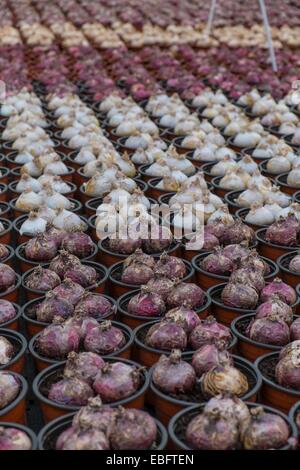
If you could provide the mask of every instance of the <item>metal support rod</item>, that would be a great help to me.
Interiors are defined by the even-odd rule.
[[[212,0],[212,1],[209,14],[208,21],[205,29],[205,33],[208,37],[210,35],[213,23],[213,22],[215,11],[217,0]]]
[[[263,19],[265,32],[269,50],[270,58],[272,66],[273,71],[276,72],[278,71],[276,57],[274,49],[271,31],[265,4],[264,0],[259,0],[259,3]],[[212,0],[207,23],[205,29],[204,33],[208,36],[210,36],[212,30],[217,0]]]
[[[270,55],[273,71],[276,72],[278,71],[276,58],[274,50],[272,37],[271,30],[269,22],[265,4],[264,0],[259,0],[260,7],[264,23],[264,26]]]

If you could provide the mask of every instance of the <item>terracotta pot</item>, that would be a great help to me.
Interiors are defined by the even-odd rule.
[[[300,391],[293,389],[284,387],[276,383],[274,375],[275,367],[279,359],[279,352],[274,352],[272,353],[266,354],[260,357],[256,360],[255,365],[262,375],[263,383],[261,394],[263,403],[273,406],[284,412],[289,412],[290,408],[298,401],[300,400]]]
[[[28,386],[27,382],[23,376],[15,372],[7,371],[6,373],[14,375],[20,384],[20,391],[16,398],[8,405],[0,410],[0,422],[11,422],[21,424],[26,424],[26,397],[28,390]]]
[[[280,245],[266,241],[265,237],[266,229],[261,229],[256,231],[255,235],[258,242],[258,252],[262,255],[274,261],[279,257],[285,254],[293,251],[299,247],[297,246],[292,247],[288,246]]]
[[[116,253],[110,250],[109,251],[108,238],[98,241],[98,260],[102,262],[105,266],[110,267],[114,264],[125,260],[130,254],[124,254]],[[180,244],[173,241],[170,247],[166,252],[170,255],[176,256],[180,256],[181,252],[180,248]],[[161,256],[162,252],[151,255],[157,259]]]
[[[22,317],[25,322],[27,332],[30,338],[37,334],[50,324],[50,323],[45,322],[37,320],[35,311],[39,303],[41,303],[46,297],[40,297],[27,302],[22,308]],[[101,294],[93,293],[95,295],[102,295],[111,302],[112,306],[112,310],[98,319],[101,320],[113,320],[115,319],[117,307],[116,306],[116,301],[111,297],[105,294]]]
[[[29,450],[36,450],[37,448],[37,437],[36,435],[30,428],[18,423],[14,422],[2,422],[1,420],[1,427],[8,428],[12,428],[17,429],[25,433],[31,441],[31,449]]]
[[[124,294],[117,300],[117,307],[118,313],[122,322],[126,324],[132,328],[135,328],[148,322],[151,320],[161,320],[162,317],[154,317],[134,315],[130,314],[127,310],[127,306],[131,298],[141,292],[138,288],[135,290]],[[203,319],[207,317],[210,313],[211,303],[209,295],[205,292],[205,300],[203,305],[195,309],[196,313],[198,314],[199,318]]]
[[[109,270],[109,287],[110,293],[113,297],[117,298],[124,294],[136,289],[141,286],[133,284],[129,284],[121,281],[121,276],[123,268],[123,261],[113,264]],[[186,266],[187,275],[182,278],[182,282],[193,282],[194,278],[194,273],[195,275],[194,269],[189,261],[183,260]]]
[[[63,357],[58,359],[54,359],[44,356],[38,352],[37,345],[37,341],[42,332],[40,332],[32,337],[28,345],[29,351],[33,358],[37,369],[39,372],[43,370],[52,365],[64,362],[65,363],[67,358]],[[116,357],[126,359],[130,359],[131,355],[131,351],[133,343],[134,338],[133,331],[127,326],[121,323],[112,320],[112,325],[120,329],[123,333],[126,339],[126,344],[121,348],[113,353],[109,354],[110,355],[100,354],[103,359],[112,357]],[[85,351],[82,344],[78,352]],[[102,321],[98,320],[101,325]]]
[[[61,433],[71,426],[74,413],[71,413],[64,416],[58,418],[43,427],[38,436],[38,449],[47,451],[51,450],[55,450],[55,444],[57,439]],[[155,419],[156,424],[157,428],[157,435],[156,440],[152,447],[155,451],[165,449],[168,440],[168,436],[167,432],[165,428],[159,421]]]
[[[283,173],[276,177],[276,184],[281,187],[280,188],[282,191],[290,195],[293,195],[299,191],[299,187],[294,187],[290,186],[287,182],[287,177],[289,173]]]
[[[24,368],[25,360],[25,354],[27,347],[27,341],[24,336],[17,332],[10,329],[0,328],[0,336],[4,337],[13,345],[14,351],[14,355],[8,364],[0,365],[0,370],[6,370],[18,373],[22,373]]]
[[[291,260],[297,255],[298,255],[298,251],[294,251],[281,256],[277,259],[277,264],[280,270],[282,279],[288,284],[292,286],[292,287],[296,287],[300,282],[300,274],[291,271],[288,267]]]
[[[64,363],[60,363],[49,367],[38,374],[33,381],[33,393],[39,402],[45,422],[47,423],[59,417],[67,414],[71,412],[75,412],[81,408],[78,406],[63,405],[55,402],[47,398],[48,391],[52,384],[56,383],[62,376],[64,365]],[[141,371],[142,377],[142,383],[140,389],[132,395],[126,398],[113,403],[111,404],[114,406],[122,406],[126,408],[134,408],[143,409],[144,405],[145,394],[149,385],[149,374],[144,370]],[[116,361],[139,367],[137,363],[126,359],[109,357],[111,358],[106,358],[106,362],[111,363]]]
[[[201,413],[205,405],[203,404],[191,406],[177,413],[169,422],[168,431],[172,444],[171,448],[175,450],[193,450],[185,440],[185,431],[187,427],[191,420]],[[289,428],[290,432],[290,438],[297,438],[297,432],[296,427],[292,420],[286,415],[282,413],[276,409],[257,403],[245,402],[250,410],[263,405],[264,410],[267,412],[278,415],[285,421]],[[285,446],[280,448],[279,450],[285,450],[292,449],[291,443],[287,443]]]
[[[231,325],[231,329],[233,333],[238,339],[237,348],[239,354],[249,360],[253,362],[259,357],[265,354],[272,352],[280,351],[283,346],[277,346],[258,342],[251,339],[246,335],[246,329],[250,323],[255,317],[255,313],[248,314],[242,315],[232,321]]]
[[[134,347],[133,351],[134,359],[138,362],[144,366],[149,368],[153,366],[159,359],[163,355],[169,356],[172,352],[168,350],[162,350],[155,348],[149,346],[145,344],[145,339],[148,332],[151,327],[155,324],[160,322],[160,320],[155,320],[143,324],[137,327],[134,331]],[[188,347],[186,350],[182,351],[182,359],[184,360],[190,358],[194,351]],[[237,342],[237,340],[232,334],[232,341],[227,349],[234,354]]]
[[[152,378],[153,367],[150,372],[150,388],[153,393],[154,402],[150,404],[154,406],[157,418],[165,425],[168,425],[169,421],[175,414],[191,405],[207,401],[200,389],[196,390],[196,389],[191,393],[189,398],[185,393],[181,398],[179,393],[177,398],[166,394],[158,389],[154,384]],[[256,402],[258,394],[262,385],[262,379],[260,373],[252,363],[240,357],[233,355],[234,365],[242,372],[246,375],[249,383],[249,389],[247,393],[241,397],[245,401]]]
[[[209,272],[201,268],[201,263],[211,252],[208,252],[199,254],[192,259],[192,263],[194,270],[195,268],[196,279],[199,285],[205,289],[209,289],[210,287],[229,282],[230,274],[226,275],[220,275]],[[271,272],[263,278],[267,281],[270,281],[275,278],[278,274],[279,270],[276,264],[272,261],[264,257],[261,257],[269,267]]]

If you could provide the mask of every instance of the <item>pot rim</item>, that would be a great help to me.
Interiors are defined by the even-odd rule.
[[[268,225],[260,225],[251,223],[246,221],[243,216],[245,212],[245,216],[246,215],[250,212],[250,208],[239,208],[235,213],[236,217],[244,223],[251,226],[256,227],[256,231],[257,230],[261,228],[266,228],[270,226]]]
[[[262,384],[262,376],[255,363],[253,363],[242,357],[237,355],[231,354],[235,364],[236,362],[247,365],[256,375],[256,382],[252,389],[247,391],[245,394],[240,397],[244,402],[250,397],[258,393],[261,388]],[[175,404],[187,407],[192,403],[187,401],[178,399],[166,394],[158,389],[152,381],[152,377],[153,371],[155,364],[151,368],[149,372],[150,384],[150,388],[153,393],[157,395],[161,398],[165,400]]]
[[[124,310],[120,305],[122,303],[126,296],[133,296],[141,292],[141,290],[140,289],[136,289],[129,292],[127,292],[120,296],[117,300],[117,310],[121,312],[121,315],[125,315],[137,320],[143,321],[147,320],[148,322],[152,320],[161,320],[165,317],[163,315],[159,317],[155,317],[143,316],[131,314]],[[211,299],[207,291],[205,293],[204,291],[205,297],[205,302],[202,306],[194,311],[198,314],[204,311],[210,307],[211,303]]]
[[[244,335],[237,329],[236,324],[239,320],[244,319],[250,319],[254,318],[256,313],[254,311],[253,313],[249,313],[235,318],[231,323],[230,328],[232,332],[237,338],[238,339],[258,347],[264,347],[274,351],[275,352],[279,351],[286,345],[278,345],[280,346],[260,342],[253,340],[245,335]]]
[[[213,251],[206,251],[201,253],[200,253],[192,258],[191,262],[194,268],[195,272],[199,272],[204,274],[208,277],[214,278],[215,279],[219,279],[224,281],[228,281],[230,277],[230,275],[226,276],[224,275],[220,275],[203,270],[197,263],[198,263],[199,259],[204,258],[209,255],[213,253]],[[270,279],[279,274],[279,269],[276,263],[270,259],[263,256],[259,256],[259,258],[263,260],[272,267],[273,271],[273,272],[269,274],[264,276],[265,281],[266,280]]]
[[[20,232],[20,230],[18,227],[20,221],[22,222],[28,219],[29,212],[21,215],[14,219],[12,223],[12,227],[17,233],[21,235]],[[80,218],[88,227],[84,232],[85,233],[87,232],[89,228],[88,224],[88,219],[86,219],[86,217],[82,215],[79,215]],[[32,234],[26,232],[22,234],[22,236],[27,236],[30,238],[34,238],[35,236],[36,235]],[[17,251],[20,245],[15,249],[15,253]],[[96,252],[92,255],[94,256],[96,253]],[[24,244],[23,242],[22,246]],[[94,243],[96,246],[95,242]]]
[[[38,265],[40,265],[45,268],[45,265],[49,265],[52,260],[45,261],[41,261],[41,262],[28,259],[21,255],[20,252],[24,248],[27,243],[28,242],[23,242],[22,244],[18,245],[15,251],[15,253],[16,257],[20,259],[21,261],[30,264],[32,264],[34,268]],[[93,242],[94,246],[94,250],[92,254],[85,258],[80,258],[80,262],[92,262],[91,259],[97,254],[98,250],[97,244]],[[58,250],[56,256],[55,254],[56,257],[59,251],[59,250]],[[104,268],[104,265],[100,265],[103,266]]]
[[[215,286],[210,287],[207,292],[208,292],[211,298],[212,303],[226,310],[230,310],[232,311],[241,313],[242,312],[247,313],[251,313],[255,312],[255,311],[257,307],[256,307],[252,309],[243,309],[239,307],[234,307],[228,306],[216,300],[215,301],[213,295],[215,292],[213,291],[219,290],[223,290],[227,283],[222,283],[224,284],[219,284]]]
[[[17,331],[0,327],[0,336],[8,337],[8,340],[10,336],[18,339],[21,345],[20,351],[7,363],[2,365],[0,365],[0,370],[6,370],[18,361],[25,353],[27,349],[27,342],[26,338],[22,334]]]
[[[104,275],[103,276],[96,284],[96,288],[98,287],[107,281],[108,275],[107,268],[103,265],[100,263],[92,261],[86,260],[88,261],[81,260],[81,264],[83,265],[87,265],[93,267],[97,272],[97,268],[102,270]],[[21,276],[21,280],[23,289],[33,293],[41,294],[41,296],[45,296],[48,291],[42,291],[28,287],[25,284],[25,279],[37,268],[35,267],[32,268],[24,272]],[[49,269],[49,264],[51,263],[44,263],[46,264],[42,266],[45,269]],[[87,287],[86,290],[92,292],[93,289],[91,287]],[[63,280],[60,281],[63,282]]]
[[[256,367],[259,371],[262,377],[263,382],[276,389],[287,394],[288,394],[300,397],[300,390],[289,388],[282,386],[264,376],[264,375],[260,370],[259,366],[262,361],[266,358],[276,357],[277,359],[279,356],[279,352],[271,352],[273,353],[268,353],[263,355],[256,359],[255,363],[254,363]]]
[[[22,167],[22,165],[19,165],[15,167],[15,168],[11,170],[11,174],[17,177],[21,176],[20,175],[20,170]],[[75,170],[70,166],[66,165],[68,169],[68,173],[58,175],[56,176],[60,176],[62,178],[65,176],[69,175],[74,174]],[[58,147],[60,144],[60,142],[58,142],[57,145]],[[57,147],[54,147],[54,151],[57,153],[55,149]]]
[[[291,256],[295,256],[299,254],[299,250],[295,250],[294,252],[289,252],[284,254],[277,258],[276,262],[280,270],[282,270],[292,275],[297,276],[299,277],[299,281],[300,281],[300,274],[296,273],[291,271],[282,264],[285,260],[286,259]]]
[[[44,379],[45,374],[50,374],[58,369],[61,369],[64,364],[64,361],[61,361],[45,369],[38,374],[34,379],[32,385],[33,392],[36,398],[40,401],[47,405],[58,408],[64,410],[76,411],[83,407],[81,406],[64,405],[51,400],[43,395],[42,395],[39,389],[40,382]],[[137,398],[145,393],[149,386],[149,380],[150,382],[149,374],[146,370],[142,369],[141,373],[144,378],[144,382],[140,389],[130,396],[117,401],[111,404],[117,406],[121,406]],[[127,359],[117,357],[107,356],[106,359],[109,362],[123,362],[129,365],[133,365],[139,368],[142,367],[137,362]]]
[[[295,403],[291,408],[288,415],[293,424],[295,424],[298,434],[299,436],[300,434],[300,428],[298,431],[298,428],[295,422],[296,414],[297,411],[300,411],[300,401],[299,401]]]
[[[228,306],[215,300],[214,299],[212,294],[210,293],[214,291],[214,290],[218,290],[223,289],[229,283],[225,283],[223,284],[219,284],[208,289],[207,293],[208,292],[211,298],[212,302],[221,307],[227,310],[231,310],[235,312],[245,312],[245,314],[251,313],[255,312],[259,304],[252,310],[250,309],[243,309],[241,308]],[[295,303],[291,304],[289,307],[294,308],[298,306],[300,302],[300,298],[298,297]]]
[[[1,263],[4,264],[5,264],[14,257],[15,251],[13,247],[11,245],[7,244],[1,244],[3,245],[8,249],[9,253],[8,257],[2,260]]]
[[[282,245],[273,243],[266,240],[264,236],[267,229],[265,228],[260,228],[262,229],[258,229],[255,233],[255,236],[258,242],[272,247],[286,250],[287,252],[289,251],[293,251],[297,249],[300,249],[300,245],[290,246]]]
[[[15,187],[19,181],[18,179],[15,180],[11,181],[8,185],[8,189],[12,192],[16,193],[16,194],[20,195],[23,193],[21,192],[16,191]],[[71,182],[66,183],[71,187],[70,191],[63,193],[59,193],[66,197],[71,193],[75,191],[76,191],[77,187],[75,183]],[[12,203],[15,199],[15,198],[11,200]],[[72,200],[72,199],[70,197],[69,199]],[[74,202],[76,200],[74,199],[73,199]]]
[[[292,186],[285,181],[282,181],[282,179],[286,179],[289,173],[289,172],[279,174],[276,178],[276,183],[277,183],[282,186],[291,188],[292,189],[296,189],[298,193],[299,187]]]
[[[99,250],[100,250],[106,253],[106,254],[116,256],[125,260],[126,258],[130,256],[130,254],[124,254],[118,253],[111,251],[105,247],[103,246],[103,242],[109,238],[110,237],[105,237],[107,238],[100,239],[98,242],[98,246]],[[182,245],[179,241],[173,240],[174,246],[171,250],[171,251],[165,250],[163,250],[167,252],[167,254],[171,253],[170,256],[174,256],[171,254]],[[160,253],[156,253],[149,255],[155,257],[153,258],[158,258],[164,253],[162,252],[158,252]],[[113,267],[113,266],[114,265],[110,266]]]
[[[0,410],[0,419],[1,421],[1,416],[5,415],[13,409],[20,402],[24,399],[27,394],[28,390],[28,384],[26,380],[21,374],[11,371],[2,371],[2,373],[5,373],[13,375],[17,378],[20,383],[20,391],[13,401],[10,403],[5,407]]]
[[[59,417],[51,421],[44,426],[42,428],[39,432],[37,436],[37,446],[38,450],[44,450],[44,437],[49,431],[50,433],[52,427],[60,424],[60,422],[66,422],[65,425],[71,425],[72,420],[76,412],[73,412]],[[168,439],[168,435],[166,427],[156,418],[153,418],[160,432],[161,436],[161,442],[155,450],[162,450],[166,447]],[[103,404],[104,407],[116,408],[116,405]]]
[[[171,419],[168,425],[168,433],[172,440],[176,445],[178,447],[184,450],[195,450],[190,447],[180,440],[177,436],[174,431],[174,425],[182,416],[198,409],[202,410],[206,403],[196,404],[183,409],[174,415]],[[297,437],[297,429],[295,424],[289,415],[285,414],[281,411],[267,405],[255,402],[249,402],[245,401],[245,404],[249,407],[254,408],[262,406],[266,412],[277,414],[283,418],[289,424],[290,430],[290,437]],[[286,445],[276,450],[281,450],[288,449],[290,445]]]
[[[0,216],[0,222],[3,223],[3,222],[7,225],[8,225],[6,229],[1,232],[0,233],[0,237],[2,237],[2,236],[7,234],[13,227],[13,225],[11,221],[5,218],[1,218]]]
[[[112,275],[112,274],[118,267],[123,265],[123,261],[121,261],[114,263],[109,269],[108,267],[109,275],[108,273],[109,280],[111,283],[124,287],[132,289],[135,289],[141,287],[141,285],[131,284],[126,283],[120,280],[120,281],[115,279]],[[187,268],[190,272],[179,281],[181,282],[185,282],[187,281],[194,276],[195,272],[191,262],[187,261],[189,260],[182,259],[182,260],[185,264]]]
[[[0,426],[1,427],[11,428],[15,428],[22,431],[27,434],[31,441],[32,445],[31,449],[29,449],[30,451],[35,450],[37,450],[38,440],[37,441],[37,436],[32,429],[24,425],[18,423],[12,422],[5,422],[1,421]]]
[[[82,209],[82,205],[81,202],[74,198],[67,197],[67,195],[68,193],[64,194],[61,194],[64,196],[72,203],[74,207],[67,209],[69,210],[76,213]],[[10,200],[9,205],[12,211],[13,210],[17,211],[25,215],[30,215],[28,214],[32,211],[26,211],[22,209],[17,208],[15,205],[16,201],[19,198],[17,197]]]
[[[112,320],[107,320],[111,322],[113,326],[125,331],[128,336],[128,340],[123,347],[116,351],[110,354],[105,355],[96,353],[103,358],[109,357],[116,357],[132,346],[134,340],[134,336],[133,331],[128,325]],[[47,363],[50,365],[59,363],[62,364],[67,362],[67,358],[65,359],[57,360],[44,356],[37,352],[36,348],[35,343],[43,331],[40,331],[33,336],[28,343],[28,349],[33,358]],[[96,319],[99,325],[105,321],[108,321],[105,319]],[[73,351],[79,354],[83,352],[91,352],[84,350],[80,351]],[[50,323],[48,326],[52,324]],[[1,328],[0,331],[1,334]]]
[[[42,327],[46,327],[52,324],[50,323],[44,322],[34,319],[36,318],[31,318],[25,313],[27,308],[32,304],[39,302],[37,301],[42,301],[45,299],[45,295],[31,300],[27,302],[21,307],[19,307],[20,309],[20,313],[22,317],[26,322],[41,326]],[[90,292],[92,295],[103,296],[112,303],[112,308],[109,313],[102,317],[103,320],[106,320],[108,316],[117,314],[116,313],[117,307],[117,301],[112,297],[106,294],[102,294],[95,292]]]
[[[157,323],[160,323],[161,320],[153,320],[155,321],[150,321],[142,324],[137,327],[133,330],[134,338],[134,343],[138,346],[143,348],[150,352],[162,355],[167,355],[168,357],[171,353],[171,350],[164,350],[151,347],[142,342],[137,336],[139,332],[143,329],[147,327],[149,327]],[[181,350],[181,356],[183,359],[188,358],[196,352],[196,350],[188,349],[184,350]],[[231,331],[232,340],[230,344],[227,349],[230,349],[234,347],[237,343],[237,339],[235,335]]]

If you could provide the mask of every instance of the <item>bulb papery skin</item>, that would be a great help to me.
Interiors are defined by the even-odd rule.
[[[198,285],[191,283],[180,282],[179,284],[175,285],[167,298],[167,303],[169,307],[173,308],[183,306],[194,309],[201,307],[203,305],[205,298],[205,294],[203,290]]]
[[[250,309],[255,309],[259,299],[258,295],[255,289],[251,286],[233,282],[229,282],[222,291],[221,298],[224,304],[225,305],[230,306],[235,308]]]
[[[168,350],[177,349],[184,350],[187,345],[187,336],[182,326],[178,324],[171,321],[163,321],[158,323],[151,326],[146,335],[145,342],[147,345],[157,349],[164,350]]]
[[[285,345],[289,343],[290,339],[290,332],[289,327],[286,323],[275,316],[270,316],[272,315],[258,319],[255,319],[249,326],[247,329],[247,333],[252,340],[260,342],[260,343],[278,345]]]
[[[93,384],[93,388],[100,396],[104,403],[112,403],[130,396],[134,394],[138,389],[141,383],[141,372],[134,366],[119,362],[115,362],[109,364],[98,373]]]
[[[156,387],[165,393],[170,394],[188,393],[192,390],[196,382],[196,375],[192,366],[187,362],[182,360],[180,352],[174,349],[169,357],[162,355],[159,360],[154,366],[153,370],[152,379]]]
[[[228,420],[224,418],[220,418],[203,414],[199,414],[191,420],[186,429],[186,439],[192,449],[203,450],[230,450],[238,448],[239,438],[238,425],[232,420]]]
[[[153,292],[142,289],[141,293],[138,294],[132,297],[129,302],[127,308],[129,314],[148,317],[157,317],[161,316],[165,313],[166,309],[165,303],[160,295]]]
[[[272,282],[266,285],[263,289],[261,293],[261,301],[267,301],[271,296],[276,295],[284,302],[289,305],[293,305],[297,299],[297,295],[295,290],[290,286],[277,277]]]
[[[109,441],[106,435],[100,430],[94,428],[84,429],[77,429],[72,426],[66,429],[59,437],[56,443],[56,450],[77,451],[89,451],[110,450]]]
[[[89,399],[93,397],[94,393],[92,389],[87,382],[75,377],[70,378],[64,378],[55,383],[51,385],[48,395],[48,399],[60,404],[74,406],[83,406],[87,404]]]
[[[17,428],[4,426],[0,426],[0,451],[4,451],[27,450],[31,450],[32,446],[31,440],[27,434],[23,431]]]
[[[20,390],[20,384],[18,380],[12,373],[5,371],[0,371],[0,410],[8,405],[15,399],[18,394]]]
[[[252,450],[278,449],[286,445],[287,445],[290,433],[289,427],[285,421],[281,416],[269,412],[265,412],[262,407],[258,407],[251,410],[251,421],[243,436],[243,444],[245,449]]]
[[[212,368],[207,372],[202,375],[201,380],[201,389],[205,397],[209,398],[215,396],[219,394],[224,394],[229,393],[240,397],[246,394],[249,388],[247,377],[237,368],[228,364],[223,365],[218,365]]]
[[[0,325],[8,321],[13,319],[16,315],[16,311],[15,308],[12,303],[4,299],[0,299]]]
[[[112,448],[118,450],[143,450],[150,449],[156,438],[157,432],[157,427],[155,421],[149,414],[142,410],[134,409],[120,409],[117,415],[110,432],[110,439]]]

